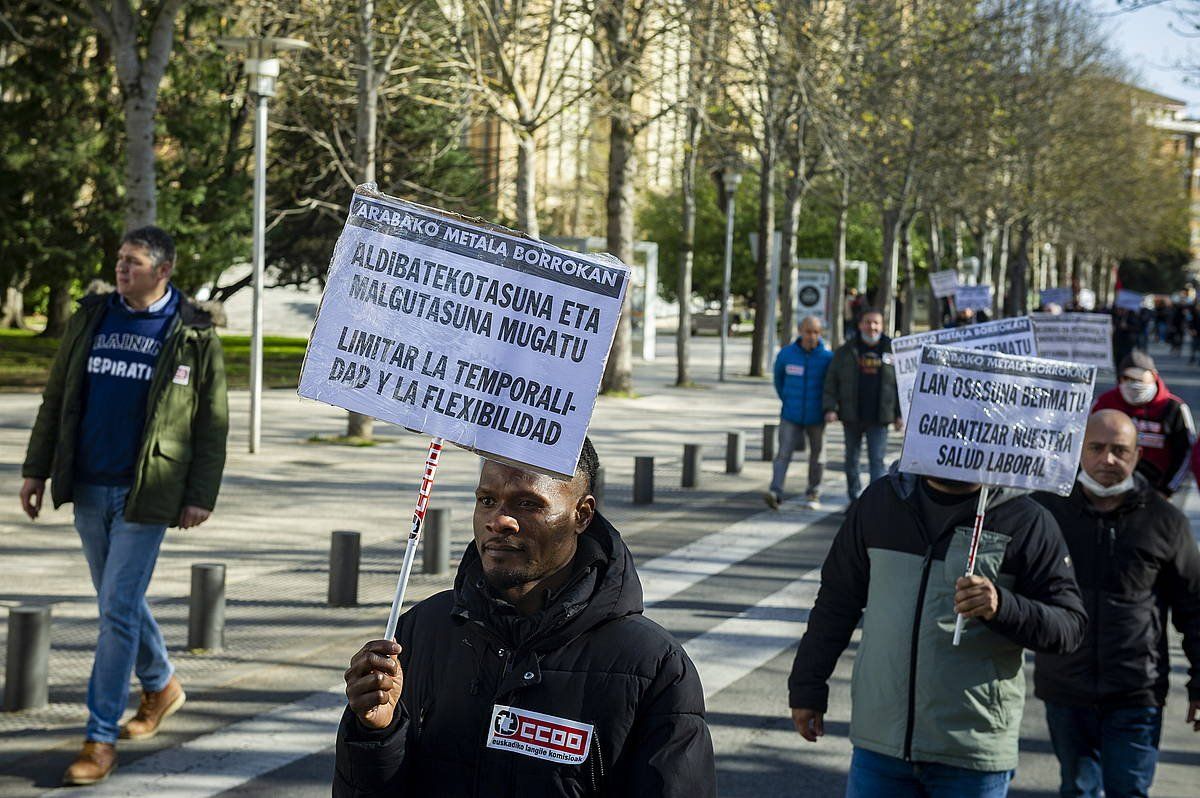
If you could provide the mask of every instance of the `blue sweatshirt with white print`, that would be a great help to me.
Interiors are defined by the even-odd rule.
[[[132,485],[146,420],[146,406],[154,369],[165,338],[178,311],[179,292],[169,285],[167,294],[145,311],[132,311],[116,291],[110,296],[104,317],[97,328],[86,363],[83,393],[83,408],[75,459],[76,478],[79,482],[109,486]]]

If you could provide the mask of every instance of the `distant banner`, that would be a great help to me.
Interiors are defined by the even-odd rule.
[[[1113,370],[1112,335],[1112,319],[1108,314],[1092,313],[1065,313],[1059,314],[1033,313],[1029,315],[1033,322],[1039,357],[1095,366],[1099,369]]]
[[[1068,287],[1053,287],[1039,291],[1039,297],[1041,306],[1046,307],[1050,305],[1056,305],[1063,309],[1072,303],[1073,297],[1072,289]]]
[[[958,288],[958,274],[956,270],[950,269],[929,273],[930,284],[935,297],[940,298],[944,298],[954,296]]]
[[[970,309],[974,311],[984,311],[990,313],[992,308],[992,288],[988,285],[977,285],[973,286],[958,286],[955,296],[955,306],[957,310]]]
[[[892,343],[894,364],[901,407],[902,416],[908,417],[909,406],[923,346],[934,345],[952,346],[964,349],[994,351],[1016,355],[1038,355],[1033,326],[1028,317],[1023,316],[990,322],[917,334],[894,339]]]
[[[1116,293],[1115,307],[1133,311],[1138,311],[1142,309],[1144,301],[1144,295],[1139,293],[1122,289]]]
[[[1074,484],[1096,377],[1095,367],[1049,360],[927,345],[922,352],[899,466],[905,471],[932,477],[996,486],[1070,494]]]
[[[629,279],[629,269],[611,257],[584,255],[359,188],[353,197],[347,222],[335,246],[326,286],[305,358],[298,394],[436,436],[498,459],[565,477],[572,475],[589,423]]]

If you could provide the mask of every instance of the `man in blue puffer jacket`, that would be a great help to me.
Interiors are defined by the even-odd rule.
[[[804,451],[806,439],[810,454],[806,502],[806,507],[815,508],[819,500],[819,488],[823,472],[822,454],[825,423],[822,402],[824,381],[834,353],[823,342],[821,319],[810,315],[799,324],[799,338],[779,351],[774,364],[774,387],[782,403],[779,431],[779,449],[773,465],[773,477],[769,490],[764,495],[765,502],[774,509],[778,508],[789,464],[795,450]]]

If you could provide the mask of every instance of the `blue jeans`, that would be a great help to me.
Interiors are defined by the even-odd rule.
[[[165,525],[128,523],[122,516],[130,487],[111,487],[77,483],[74,487],[75,522],[97,594],[99,607],[99,633],[87,695],[89,718],[86,728],[86,739],[102,742],[116,742],[120,719],[127,706],[131,671],[135,672],[145,691],[159,691],[167,685],[173,673],[161,632],[152,615],[145,596],[166,529]]]
[[[872,482],[882,477],[885,472],[884,461],[888,435],[888,426],[884,424],[844,422],[845,446],[845,470],[848,496],[851,501],[857,499],[861,491],[859,468],[862,439],[865,435],[867,443],[869,471]]]
[[[806,438],[809,451],[807,494],[815,495],[819,490],[824,468],[822,460],[823,441],[825,424],[801,425],[780,418],[778,437],[779,449],[773,463],[773,475],[769,490],[777,495],[781,495],[789,466],[796,449],[804,451]]]
[[[1015,771],[977,771],[936,763],[909,762],[856,747],[853,752],[848,778],[846,798],[1005,798]]]
[[[1061,784],[1060,795],[1065,797],[1099,798],[1102,789],[1106,798],[1131,798],[1147,796],[1154,777],[1161,735],[1162,711],[1160,707],[1131,707],[1106,709],[1095,707],[1071,707],[1046,702],[1046,716],[1053,746],[1060,765]]]

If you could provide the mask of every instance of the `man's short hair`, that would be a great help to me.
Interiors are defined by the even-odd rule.
[[[149,225],[126,232],[121,241],[122,245],[129,243],[144,247],[148,252],[155,268],[164,263],[174,263],[176,254],[174,241],[170,235],[159,227]]]
[[[576,468],[576,473],[584,476],[586,483],[586,489],[590,493],[595,490],[598,471],[600,466],[598,455],[589,437],[585,437]]]
[[[860,318],[872,314],[874,314],[882,316],[883,314],[882,310],[876,307],[867,307],[861,311]]]

